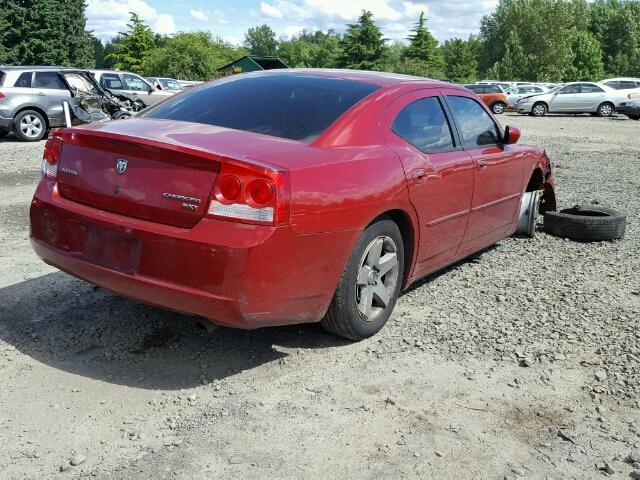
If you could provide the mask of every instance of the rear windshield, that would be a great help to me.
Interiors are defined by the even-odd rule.
[[[307,142],[311,142],[348,109],[380,87],[373,85],[350,80],[316,76],[285,73],[274,73],[231,77],[181,94],[140,115],[142,117],[185,121],[218,126]]]

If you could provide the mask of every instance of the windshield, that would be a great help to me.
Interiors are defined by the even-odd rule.
[[[94,84],[87,78],[81,74],[77,73],[67,73],[63,75],[65,79],[71,88],[81,93],[96,95],[100,93],[96,88]]]
[[[176,120],[213,125],[258,133],[300,141],[311,142],[348,109],[380,87],[352,80],[288,73],[267,74],[252,74],[235,76],[199,87],[174,97],[141,115],[143,117]]]

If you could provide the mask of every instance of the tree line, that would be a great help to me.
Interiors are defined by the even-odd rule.
[[[150,76],[166,76],[184,79],[205,80],[216,76],[218,68],[246,54],[279,56],[289,67],[348,68],[394,72],[466,83],[479,79],[547,81],[596,80],[609,76],[640,76],[640,1],[614,0],[500,0],[495,10],[482,19],[479,32],[465,39],[455,38],[439,43],[429,29],[425,15],[421,14],[404,42],[391,42],[385,38],[372,13],[364,10],[355,23],[347,25],[344,32],[305,30],[291,38],[279,38],[269,25],[248,28],[242,45],[233,45],[208,32],[182,32],[172,36],[157,35],[137,14],[132,14],[126,30],[104,43],[87,31],[83,0],[1,0],[7,5],[0,10],[0,64],[50,64],[123,69]]]

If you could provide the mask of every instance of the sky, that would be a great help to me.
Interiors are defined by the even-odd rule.
[[[169,35],[182,31],[206,30],[234,44],[242,44],[244,33],[250,27],[263,24],[269,24],[279,38],[289,38],[304,29],[325,31],[330,28],[343,33],[346,23],[353,23],[364,9],[372,11],[376,22],[390,40],[403,40],[417,20],[421,11],[425,12],[428,27],[440,41],[455,37],[465,38],[471,33],[477,32],[481,17],[494,9],[498,0],[467,1],[463,0],[258,0],[87,0],[87,11],[88,27],[99,38],[106,40],[125,30],[130,10],[138,13],[156,32]]]

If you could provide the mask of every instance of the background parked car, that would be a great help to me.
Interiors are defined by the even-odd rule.
[[[158,90],[150,83],[139,75],[129,72],[113,70],[91,70],[92,73],[101,86],[101,87],[114,92],[122,92],[136,96],[148,107],[156,104],[175,94],[175,91],[170,91]]]
[[[75,123],[85,123],[129,116],[143,108],[138,99],[122,94],[111,95],[102,89],[88,71],[62,67],[27,67],[0,67],[0,137],[5,137],[11,130],[18,139],[25,141],[38,141],[45,137],[48,129],[65,125],[65,116],[62,102],[69,102],[71,120]]]
[[[465,87],[477,94],[487,106],[491,109],[494,114],[501,114],[506,111],[508,104],[508,99],[506,94],[505,94],[500,86],[491,84],[475,84],[473,85],[465,85]]]
[[[543,116],[547,113],[590,113],[602,116],[611,116],[619,104],[627,99],[625,94],[606,86],[588,82],[572,82],[546,93],[524,97],[517,102],[517,112],[523,114],[531,114],[535,116]]]
[[[520,99],[533,94],[539,94],[544,93],[548,90],[542,86],[534,85],[523,85],[511,89],[507,91],[508,105],[510,107],[515,107]]]
[[[634,78],[613,78],[603,80],[598,83],[607,86],[616,90],[629,90],[640,89],[640,79]]]
[[[170,78],[162,77],[145,77],[156,89],[161,90],[177,93],[185,88],[178,80]]]

